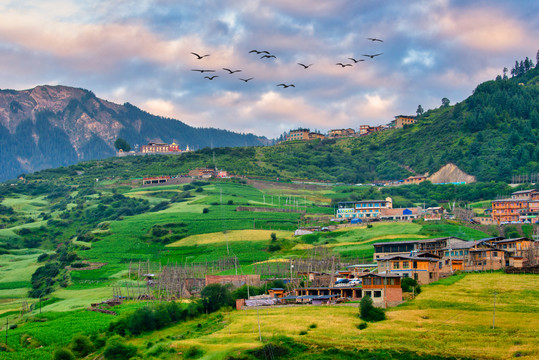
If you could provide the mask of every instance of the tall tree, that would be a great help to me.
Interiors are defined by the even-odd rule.
[[[508,79],[507,74],[508,70],[507,67],[504,67],[503,70],[503,80],[507,80]]]
[[[421,105],[418,105],[418,107],[416,111],[417,116],[421,116],[424,112],[424,110]]]
[[[131,147],[127,141],[121,138],[117,138],[114,144],[115,147],[118,151],[121,150],[125,152],[129,152],[131,149]]]
[[[442,106],[444,107],[448,107],[450,103],[450,100],[448,98],[444,97],[443,99],[442,97],[441,103],[442,101]]]

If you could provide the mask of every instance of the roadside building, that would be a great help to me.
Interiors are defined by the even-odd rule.
[[[392,208],[392,199],[388,197],[384,200],[367,200],[361,201],[343,202],[339,202],[337,206],[336,214],[336,218],[348,219],[359,218],[375,218],[379,216],[382,209]]]
[[[417,184],[427,180],[427,176],[421,175],[417,175],[419,176],[411,176],[403,180],[403,184]]]
[[[347,128],[349,129],[333,129],[328,131],[328,137],[331,138],[336,138],[353,136],[356,134],[355,130],[351,128]]]
[[[454,244],[457,244],[465,240],[454,237],[442,237],[444,238],[439,238],[416,240],[392,242],[382,242],[373,244],[375,252],[374,255],[374,262],[381,258],[399,255],[406,255],[413,256],[414,254],[427,253],[438,256],[443,256],[443,249],[450,247]]]
[[[179,149],[179,145],[173,142],[172,144],[151,142],[147,145],[142,145],[141,148],[141,153],[146,154],[159,154],[176,153],[180,153],[183,151]],[[188,151],[188,147],[187,150],[185,151]]]
[[[171,178],[170,176],[158,176],[156,177],[144,177],[143,180],[143,185],[158,184],[164,184],[168,182]]]
[[[325,139],[325,135],[322,134],[318,132],[309,132],[308,137],[309,140],[318,139]]]
[[[492,217],[495,222],[499,224],[503,223],[518,222],[530,222],[535,223],[538,221],[539,211],[539,192],[533,190],[523,190],[512,193],[511,198],[495,200],[492,203]]]

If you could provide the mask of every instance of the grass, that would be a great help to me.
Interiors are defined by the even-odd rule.
[[[258,241],[270,241],[272,232],[276,234],[277,238],[289,238],[294,234],[288,231],[256,230],[234,230],[232,231],[203,234],[193,235],[168,245],[166,247],[178,247],[182,246],[205,245],[227,242]]]
[[[532,359],[539,351],[539,345],[536,340],[536,325],[539,320],[539,311],[537,283],[538,275],[508,275],[500,273],[471,274],[448,286],[426,286],[423,291],[416,299],[389,311],[387,321],[370,324],[367,329],[357,330],[359,322],[357,306],[309,306],[264,308],[258,311],[240,311],[230,313],[230,325],[217,332],[195,339],[174,341],[172,345],[178,348],[197,346],[204,350],[208,359],[222,359],[224,353],[261,346],[257,338],[259,317],[263,338],[275,335],[286,335],[315,349],[327,349],[333,347],[345,350],[363,349],[389,349],[430,355],[464,357],[479,359],[507,359],[518,353],[525,359]],[[492,329],[493,291],[498,291],[496,303],[496,328]],[[298,334],[314,321],[319,325],[309,330],[307,336]],[[514,320],[517,318],[527,318],[525,322]]]

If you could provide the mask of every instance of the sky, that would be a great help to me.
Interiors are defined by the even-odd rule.
[[[110,0],[0,0],[0,88],[22,90],[45,84],[79,87],[93,91],[98,97],[120,104],[128,102],[152,114],[177,119],[195,127],[213,127],[274,138],[291,129],[300,127],[325,132],[330,129],[386,124],[399,114],[414,115],[419,104],[426,110],[439,107],[444,96],[454,104],[467,98],[478,84],[491,79],[527,56],[535,63],[539,44],[539,0],[446,0],[408,1],[386,0]],[[276,57],[264,58],[250,50],[266,50]],[[230,74],[222,68],[242,71]],[[207,56],[199,59],[191,52]],[[191,70],[216,70],[203,73]],[[213,81],[204,77],[218,75]],[[286,88],[277,84],[295,84]],[[382,53],[374,58],[363,56]],[[306,69],[297,63],[311,65]],[[372,41],[367,38],[376,38],[384,41]],[[354,65],[342,67],[338,63]]]

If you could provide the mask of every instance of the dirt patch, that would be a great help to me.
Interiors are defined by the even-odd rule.
[[[104,266],[108,264],[109,263],[94,263],[86,261],[82,261],[82,263],[84,263],[88,265],[88,266],[80,268],[76,268],[69,266],[66,267],[67,270],[72,271],[79,271],[94,270],[99,269]]]
[[[461,183],[459,182],[471,183],[476,182],[475,176],[467,174],[461,170],[454,164],[448,163],[438,171],[427,179],[433,183]]]

